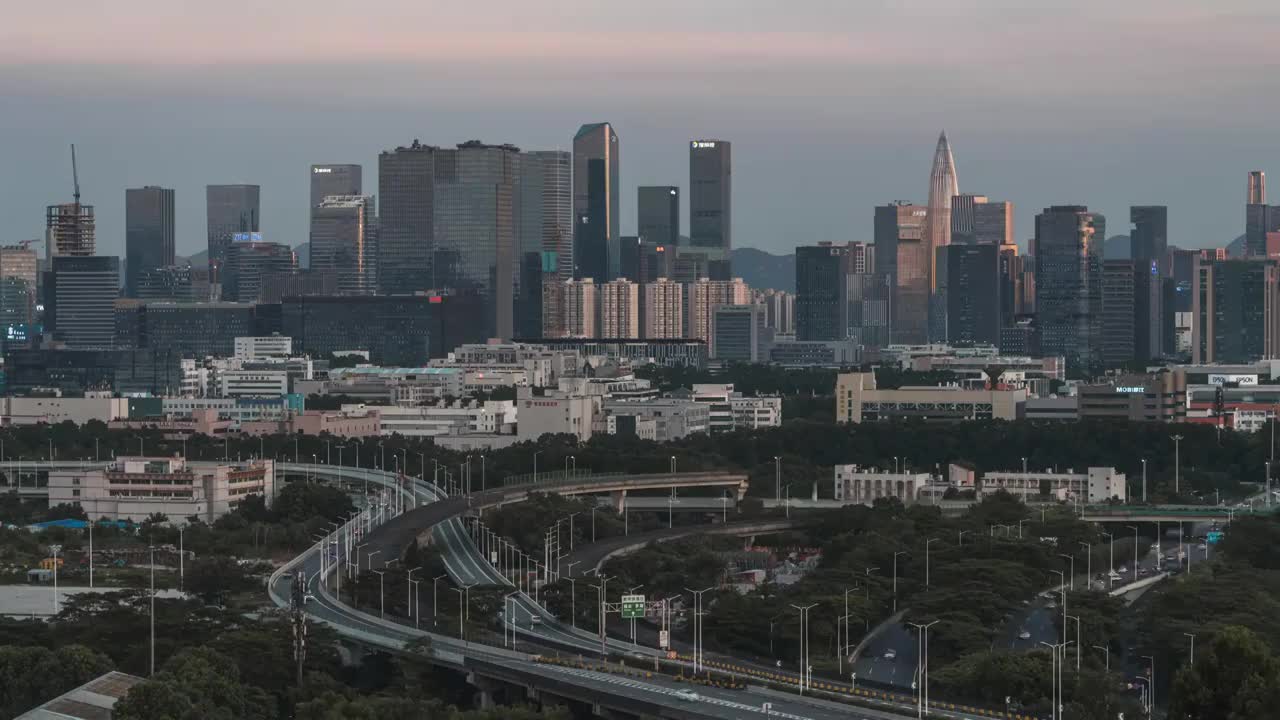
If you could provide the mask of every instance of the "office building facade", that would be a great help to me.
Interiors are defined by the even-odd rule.
[[[1165,282],[1169,275],[1167,206],[1131,206],[1130,211],[1131,230],[1130,234],[1131,252],[1134,268],[1134,356],[1139,360],[1151,360],[1162,356],[1165,311],[1163,299]]]
[[[639,186],[637,193],[637,228],[639,236],[648,244],[675,247],[679,245],[680,217],[680,199],[679,188],[675,186]]]
[[[329,196],[356,196],[363,195],[362,166],[357,164],[323,164],[310,166],[310,207],[315,209]]]
[[[849,325],[849,288],[848,277],[851,273],[850,246],[823,242],[815,246],[796,247],[795,263],[796,281],[795,310],[796,314],[796,339],[800,341],[825,341],[842,340],[847,337]]]
[[[436,147],[422,144],[415,139],[411,144],[380,153],[378,164],[378,194],[380,204],[378,258],[378,276],[380,292],[384,294],[399,294],[438,288],[433,275],[432,254],[434,247],[434,184]]]
[[[1222,260],[1197,258],[1194,269],[1195,283],[1193,291],[1192,363],[1241,363],[1280,357],[1280,261],[1260,258]]]
[[[1106,368],[1111,369],[1123,367],[1133,362],[1136,356],[1135,352],[1136,312],[1136,260],[1110,259],[1103,262],[1102,281],[1101,360]]]
[[[171,189],[148,186],[141,188],[126,189],[126,219],[125,296],[137,297],[139,274],[144,271],[173,265],[175,261],[175,192]]]
[[[690,141],[689,201],[690,217],[688,250],[706,256],[708,265],[707,273],[711,279],[726,281],[731,278],[730,255],[732,248],[732,166],[731,143],[721,140],[708,139]]]
[[[481,319],[484,308],[478,296],[462,294],[425,294],[410,296],[317,296],[284,298],[281,309],[280,334],[292,337],[296,352],[316,358],[326,358],[336,351],[366,350],[373,365],[415,367],[425,366],[429,359],[443,357],[460,345],[485,341]]]
[[[924,236],[924,251],[928,265],[927,278],[930,293],[937,289],[936,271],[937,249],[951,244],[951,205],[953,197],[959,194],[958,179],[953,155],[946,133],[942,131],[937,143],[929,177],[928,211]]]
[[[953,244],[942,248],[939,267],[943,276],[939,291],[945,299],[946,315],[946,341],[952,345],[998,345],[1002,320],[1000,289],[1000,247],[993,244]]]
[[[610,122],[586,124],[580,127],[573,139],[573,168],[574,278],[590,277],[600,282],[611,280],[618,272],[618,241],[620,237],[620,145],[618,136]]]
[[[45,295],[52,300],[52,313],[46,304],[46,314],[52,316],[54,337],[72,349],[111,349],[115,341],[114,305],[119,296],[119,258],[112,256],[55,256],[51,263],[52,290]]]
[[[1014,244],[1013,227],[1013,204],[1006,201],[994,201],[983,195],[961,194],[952,199],[950,244],[991,244],[1001,246]]]
[[[378,289],[377,276],[378,271],[376,214],[373,197],[359,195],[329,195],[312,208],[310,236],[310,269],[318,271],[335,273],[339,294],[360,295],[374,295]]]
[[[1041,352],[1051,355],[1061,355],[1080,366],[1089,367],[1101,360],[1100,334],[1102,293],[1101,280],[1105,218],[1101,214],[1089,212],[1084,206],[1052,206],[1036,216],[1034,245],[1037,319]]]
[[[220,268],[225,260],[226,250],[237,233],[260,233],[261,208],[260,203],[260,185],[207,185],[206,190],[206,200],[208,255],[210,267]]]
[[[924,237],[928,216],[928,207],[898,202],[875,208],[874,227],[876,272],[887,277],[891,293],[891,311],[890,342],[900,344],[927,344],[930,263],[927,244]]]
[[[770,351],[773,345],[773,332],[767,327],[767,310],[761,305],[719,305],[714,309],[711,348],[712,357],[722,362],[764,363],[769,361]]]
[[[231,302],[254,303],[263,301],[269,288],[269,279],[280,274],[290,274],[296,271],[296,255],[289,246],[279,243],[255,241],[234,241],[225,248],[223,263],[218,273],[222,293],[219,299]]]

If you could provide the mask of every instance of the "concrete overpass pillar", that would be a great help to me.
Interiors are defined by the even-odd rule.
[[[620,513],[623,511],[625,498],[627,497],[627,492],[624,488],[623,490],[613,491],[610,495],[611,503],[616,513]]]

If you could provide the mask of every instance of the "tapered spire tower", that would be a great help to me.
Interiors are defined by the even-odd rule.
[[[942,131],[938,140],[930,174],[930,184],[928,198],[928,212],[925,239],[925,249],[928,254],[929,278],[931,293],[937,289],[937,248],[950,244],[951,232],[951,208],[952,198],[959,193],[958,181],[953,156],[946,133]]]

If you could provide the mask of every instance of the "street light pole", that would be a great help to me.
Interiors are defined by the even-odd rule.
[[[1105,646],[1093,645],[1092,648],[1102,650],[1104,653],[1105,670],[1109,673],[1110,666],[1109,657],[1109,647]]]
[[[809,670],[808,639],[807,635],[808,623],[808,611],[817,605],[816,603],[805,606],[800,606],[792,604],[792,607],[800,611],[801,628],[800,635],[800,673],[799,691],[802,696],[805,689],[809,684]]]
[[[1138,538],[1139,528],[1135,525],[1129,525],[1128,528],[1134,530],[1134,565],[1133,569],[1135,582],[1138,576]]]
[[[1194,666],[1194,655],[1196,634],[1192,633],[1182,633],[1190,639],[1190,655],[1189,664]]]
[[[928,662],[928,646],[927,629],[940,621],[935,620],[925,624],[909,623],[919,631],[918,648],[917,672],[919,687],[917,694],[917,708],[918,718],[923,718],[928,711],[928,675],[929,671]]]
[[[926,588],[930,587],[930,545],[940,539],[938,538],[931,538],[926,541]],[[963,536],[965,531],[960,531],[961,541]]]
[[[1145,504],[1147,501],[1147,459],[1143,458],[1141,461],[1142,465],[1142,500]]]
[[[898,556],[909,554],[907,551],[899,551],[894,553],[893,560],[893,573],[892,588],[893,592],[892,607],[892,612],[896,615],[897,609],[897,578]]]
[[[1175,442],[1175,496],[1180,495],[1180,442],[1184,437],[1180,435],[1171,436]]]

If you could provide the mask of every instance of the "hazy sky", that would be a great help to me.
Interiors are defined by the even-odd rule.
[[[1086,204],[1109,215],[1109,234],[1127,232],[1129,204],[1169,204],[1171,242],[1188,247],[1222,244],[1243,232],[1245,176],[1250,169],[1272,170],[1272,202],[1280,202],[1280,3],[1270,0],[651,0],[640,3],[570,0],[504,1],[376,0],[355,4],[330,0],[64,0],[58,3],[8,2],[0,26],[0,243],[42,236],[44,205],[71,199],[68,143],[78,143],[83,201],[97,206],[99,251],[123,254],[124,188],[152,183],[177,189],[179,254],[205,248],[204,184],[245,182],[262,184],[264,233],[294,245],[306,240],[309,163],[358,162],[365,166],[366,192],[376,193],[376,153],[414,139],[446,145],[474,138],[535,149],[566,149],[580,123],[611,120],[620,135],[624,234],[634,233],[637,184],[688,184],[687,140],[699,136],[734,142],[734,245],[781,251],[820,240],[871,239],[873,206],[895,199],[925,201],[932,150],[939,130],[946,127],[954,148],[961,189],[1015,202],[1018,240],[1030,237],[1034,213],[1048,204]]]

